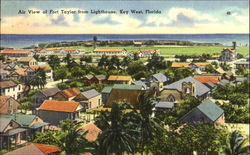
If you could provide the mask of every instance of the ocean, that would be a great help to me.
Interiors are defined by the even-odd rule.
[[[230,46],[232,45],[232,41],[236,41],[238,46],[249,46],[249,34],[134,34],[130,35],[126,34],[47,34],[31,35],[21,34],[23,35],[11,34],[1,34],[1,47],[18,48],[24,48],[33,45],[37,45],[40,43],[56,42],[67,41],[83,41],[92,40],[93,36],[97,36],[98,40],[178,40],[195,42],[204,43],[220,43],[226,46]]]

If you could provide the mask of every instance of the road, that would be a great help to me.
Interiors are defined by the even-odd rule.
[[[61,83],[61,80],[57,80],[59,81],[55,81],[47,82],[47,85],[46,83],[45,88],[52,88],[56,87],[57,84]],[[68,81],[68,79],[65,79],[64,82]]]

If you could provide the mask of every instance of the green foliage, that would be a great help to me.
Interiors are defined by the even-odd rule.
[[[216,73],[216,69],[213,67],[214,66],[210,64],[205,67],[206,72],[211,73]]]
[[[65,66],[61,66],[55,70],[54,71],[54,77],[56,80],[61,79],[63,83],[63,80],[67,78],[69,75],[70,74],[67,67]]]
[[[37,86],[38,89],[43,88],[45,87],[43,86],[45,86],[47,82],[46,81],[46,74],[44,70],[45,69],[39,68],[36,70],[35,69],[35,74],[34,78],[30,81],[30,85],[34,86],[32,87]]]
[[[70,85],[65,83],[61,83],[57,84],[57,87],[61,90],[67,89],[70,88]]]
[[[59,57],[55,55],[50,55],[48,58],[47,63],[48,61],[48,63],[52,68],[54,70],[61,65],[60,64],[61,61]]]
[[[147,69],[147,68],[143,63],[142,61],[135,61],[131,62],[128,66],[127,71],[129,75],[133,75],[131,76],[137,80],[139,80],[141,78],[147,78],[150,74],[150,73]]]
[[[158,56],[155,52],[149,60],[148,59],[148,63],[147,65],[148,69],[152,71],[154,73],[156,73],[157,70],[164,69],[167,67],[167,63],[164,59],[164,57],[160,56]]]

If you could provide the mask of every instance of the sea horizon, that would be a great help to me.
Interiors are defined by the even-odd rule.
[[[222,44],[226,46],[231,46],[233,41],[236,41],[239,46],[249,46],[249,33],[214,33],[212,34],[1,34],[1,47],[18,48],[23,48],[42,43],[70,41],[85,41],[92,40],[94,36],[97,36],[98,40],[174,40],[187,41],[199,43],[218,43]]]

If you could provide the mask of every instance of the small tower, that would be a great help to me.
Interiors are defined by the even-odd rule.
[[[182,93],[183,97],[186,96],[194,96],[195,97],[196,92],[195,87],[195,83],[189,82],[183,82],[182,85]]]

